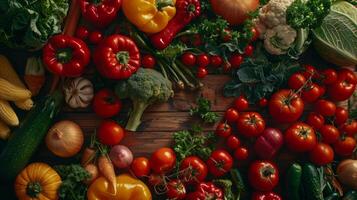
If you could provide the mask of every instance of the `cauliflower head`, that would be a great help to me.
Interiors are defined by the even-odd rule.
[[[288,25],[279,25],[275,27],[267,30],[264,36],[264,46],[266,50],[267,51],[271,54],[275,55],[279,55],[286,54],[289,49],[293,44],[294,43],[297,36],[297,34],[296,30],[292,28]]]
[[[271,0],[259,10],[259,21],[263,24],[268,28],[272,28],[279,25],[283,25],[286,24],[286,12],[287,8],[291,5],[294,0]]]

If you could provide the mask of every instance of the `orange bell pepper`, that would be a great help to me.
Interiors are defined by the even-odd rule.
[[[159,32],[165,28],[170,20],[175,16],[176,12],[175,4],[177,0],[123,0],[122,8],[124,13],[128,20],[136,26],[140,30],[147,33],[151,34]]]

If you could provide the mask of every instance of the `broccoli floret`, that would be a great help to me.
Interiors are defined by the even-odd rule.
[[[166,102],[169,98],[173,96],[172,83],[168,80],[162,76],[162,74],[152,69],[141,68],[127,80],[117,84],[115,90],[116,94],[121,98],[129,98],[132,100],[133,106],[132,110],[130,114],[129,119],[126,126],[126,130],[135,131],[140,124],[141,117],[146,108],[150,105],[155,103]]]

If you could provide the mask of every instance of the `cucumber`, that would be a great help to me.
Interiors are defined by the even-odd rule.
[[[55,116],[56,116],[60,109],[63,97],[60,91],[56,91],[51,95],[47,97],[41,102],[34,106],[20,125],[13,133],[11,137],[0,155],[0,177],[5,180],[10,181],[14,180],[19,172],[27,165],[32,156],[35,152],[45,136]]]
[[[314,165],[310,164],[304,164],[302,170],[302,178],[304,190],[305,194],[309,200],[324,200],[323,195],[321,183],[324,180],[321,180],[322,176],[319,173],[317,169]]]
[[[288,200],[300,200],[299,190],[301,182],[302,171],[302,167],[299,164],[295,163],[288,168],[286,176],[286,189],[287,193],[286,195]]]

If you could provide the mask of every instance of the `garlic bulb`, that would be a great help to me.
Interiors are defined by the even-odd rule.
[[[93,86],[91,82],[89,80],[82,77],[77,77],[79,78],[70,79],[66,81],[63,88],[65,96],[65,100],[68,105],[72,108],[84,108],[88,106],[91,102],[93,98],[94,94],[93,93]]]

